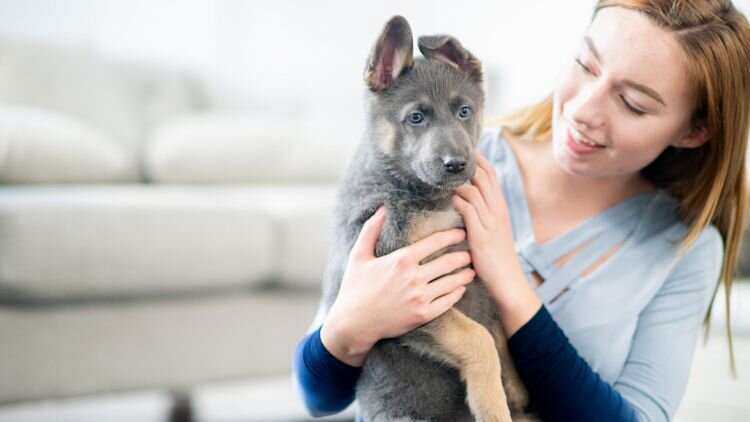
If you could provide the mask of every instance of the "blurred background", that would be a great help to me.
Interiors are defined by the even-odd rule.
[[[486,116],[491,119],[549,94],[563,65],[571,60],[589,20],[595,1],[380,1],[376,4],[340,1],[168,1],[0,0],[0,421],[162,421],[186,411],[187,398],[197,421],[279,421],[308,420],[290,381],[293,349],[314,319],[328,244],[328,223],[337,182],[363,130],[363,70],[368,53],[386,20],[397,13],[407,17],[415,34],[452,33],[483,62],[487,93]],[[739,379],[730,377],[722,291],[718,296],[711,325],[713,335],[699,348],[678,421],[750,421],[750,286],[740,278],[730,300]],[[744,276],[750,275],[747,249],[742,255]],[[750,0],[734,1],[748,15]],[[332,419],[351,420],[354,409]]]

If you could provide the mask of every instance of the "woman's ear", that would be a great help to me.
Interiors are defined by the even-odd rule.
[[[708,135],[708,130],[705,123],[703,122],[694,125],[681,136],[676,142],[672,143],[672,146],[679,148],[697,148],[703,145],[709,140]]]

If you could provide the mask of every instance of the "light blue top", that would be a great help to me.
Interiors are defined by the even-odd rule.
[[[540,245],[534,238],[525,192],[516,157],[498,127],[483,132],[478,148],[495,166],[509,209],[516,249],[526,276],[542,301],[584,360],[631,403],[642,421],[671,420],[684,393],[703,317],[720,273],[723,257],[723,240],[713,224],[704,230],[681,260],[678,255],[681,240],[688,228],[680,222],[676,213],[677,202],[661,190],[641,193],[605,210],[552,240]],[[584,276],[584,271],[619,244],[619,248],[602,264]],[[554,261],[588,242],[586,246],[559,268]],[[531,275],[535,270],[544,281],[538,288]]]

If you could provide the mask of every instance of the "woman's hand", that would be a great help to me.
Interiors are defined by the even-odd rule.
[[[528,284],[521,268],[515,249],[507,204],[501,190],[494,167],[477,151],[477,168],[470,185],[463,185],[457,189],[452,203],[464,218],[473,266],[478,276],[485,284],[498,306],[503,319],[503,325],[508,337],[532,317],[542,304]]]
[[[507,204],[503,195],[493,167],[478,151],[476,155],[477,169],[469,184],[463,185],[456,189],[456,194],[453,198],[453,205],[462,214],[466,226],[472,259],[472,264],[478,275],[488,286],[492,290],[496,290],[503,281],[508,265],[518,261],[515,249]]]
[[[464,251],[449,253],[425,264],[419,264],[423,259],[448,246],[459,243],[465,239],[465,230],[453,229],[436,233],[413,244],[381,257],[374,257],[375,245],[384,223],[386,214],[385,206],[381,206],[378,210],[365,224],[351,252],[338,295],[323,324],[321,331],[321,340],[328,351],[341,361],[353,366],[361,366],[373,345],[380,339],[397,337],[432,320],[452,307],[462,296],[466,285],[474,279],[474,272],[469,267],[450,275],[454,270],[467,266],[471,259],[469,253]]]

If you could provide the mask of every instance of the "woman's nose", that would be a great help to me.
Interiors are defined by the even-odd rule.
[[[577,123],[585,126],[589,128],[596,128],[601,126],[605,122],[606,112],[606,86],[602,83],[596,83],[582,88],[575,97],[568,102],[567,111],[568,118]]]

